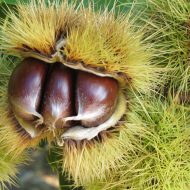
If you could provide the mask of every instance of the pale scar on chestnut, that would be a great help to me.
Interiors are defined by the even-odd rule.
[[[32,137],[39,135],[42,128],[52,129],[66,128],[66,133],[61,137],[64,139],[72,139],[76,140],[91,139],[95,137],[102,130],[106,130],[117,122],[125,112],[125,106],[120,105],[123,103],[122,98],[118,95],[120,94],[119,85],[116,79],[109,77],[102,77],[85,71],[75,70],[65,66],[61,63],[49,64],[34,58],[26,58],[19,64],[16,67],[13,71],[10,77],[8,87],[8,99],[10,106],[10,108],[15,118],[23,129]]]

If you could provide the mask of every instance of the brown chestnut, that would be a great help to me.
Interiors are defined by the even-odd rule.
[[[44,123],[49,126],[58,127],[62,125],[61,119],[69,116],[74,115],[73,103],[74,99],[74,90],[73,85],[74,81],[74,71],[70,69],[65,67],[64,65],[60,63],[55,63],[51,72],[48,77],[49,79],[48,81],[45,89],[44,98],[42,102],[42,106],[41,113],[44,119]]]
[[[29,58],[27,58],[20,64],[15,68],[10,78],[8,86],[8,97],[11,108],[16,118],[20,124],[31,136],[35,136],[36,134],[35,127],[37,123],[42,123],[43,119],[39,113],[38,114],[38,109],[40,105],[40,103],[42,92],[42,88],[43,84],[45,81],[46,73],[48,68],[46,63],[43,62],[35,59]]]
[[[32,58],[27,58],[15,68],[10,78],[8,88],[8,98],[12,112],[19,123],[30,135],[31,137],[35,137],[40,132],[40,128],[37,126],[43,126],[52,129],[60,127],[75,127],[73,121],[78,121],[75,124],[85,127],[96,127],[102,125],[103,129],[103,123],[108,122],[104,125],[108,127],[109,123],[115,123],[108,120],[115,112],[118,101],[118,97],[119,87],[118,83],[115,79],[108,77],[102,77],[83,71],[75,71],[65,66],[61,63],[55,63],[51,65],[39,60]]]
[[[118,84],[116,80],[112,78],[108,77],[102,77],[89,73],[81,71],[78,72],[78,73],[76,89],[76,111],[79,117],[80,115],[81,117],[81,123],[83,126],[90,127],[94,127],[99,125],[109,119],[109,118],[113,113],[115,109],[117,101],[118,93]]]

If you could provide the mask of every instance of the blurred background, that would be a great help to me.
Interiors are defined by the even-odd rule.
[[[14,186],[9,187],[9,190],[58,190],[59,188],[59,182],[58,173],[54,173],[51,169],[48,163],[47,158],[48,150],[46,150],[47,148],[40,148],[37,150],[30,150],[30,153],[32,161],[27,165],[23,166],[20,167],[19,173],[17,176],[18,180],[16,181],[18,182],[17,187],[12,187]]]

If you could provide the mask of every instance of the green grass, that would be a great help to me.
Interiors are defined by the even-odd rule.
[[[148,9],[144,13],[144,19],[147,26],[147,35],[150,36],[150,40],[153,44],[156,52],[154,62],[159,64],[165,66],[168,71],[166,75],[165,89],[169,89],[174,91],[176,93],[181,93],[185,94],[190,92],[189,78],[190,78],[189,53],[189,42],[190,38],[189,31],[189,27],[190,3],[185,0],[170,0],[166,1],[158,0],[148,0]]]

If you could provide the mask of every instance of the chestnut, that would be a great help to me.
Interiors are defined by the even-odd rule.
[[[45,81],[47,69],[48,69],[48,65],[45,63],[41,61],[31,58],[27,58],[22,61],[22,63],[17,66],[14,70],[10,78],[8,86],[8,98],[11,108],[12,111],[20,124],[32,137],[36,135],[37,131],[35,130],[37,123],[39,124],[43,123],[43,119],[42,117],[38,112],[38,111],[40,104],[42,93],[42,87]]]
[[[112,78],[108,77],[103,77],[97,76],[93,74],[81,71],[78,72],[78,73],[76,89],[76,111],[78,115],[82,116],[81,120],[81,124],[84,126],[89,127],[95,127],[105,122],[113,113],[116,106],[118,94],[118,84],[116,80]]]
[[[73,104],[74,98],[74,87],[73,89],[74,81],[74,71],[70,69],[65,67],[62,63],[57,63],[53,65],[52,72],[51,72],[48,77],[48,81],[45,89],[44,96],[42,103],[41,113],[44,119],[44,123],[49,126],[60,127],[61,123],[62,124],[60,119],[63,118],[73,115],[74,115],[74,108]]]
[[[102,130],[105,122],[106,129],[109,123],[113,123],[111,118],[111,122],[109,120],[114,113],[118,102],[119,83],[115,79],[108,77],[103,77],[84,71],[73,70],[65,66],[61,63],[48,64],[42,61],[32,58],[25,58],[14,70],[10,78],[8,88],[8,98],[11,110],[18,122],[32,138],[39,134],[40,126],[53,130],[59,128],[63,128],[67,127],[72,128],[78,125],[89,128],[101,126]]]

